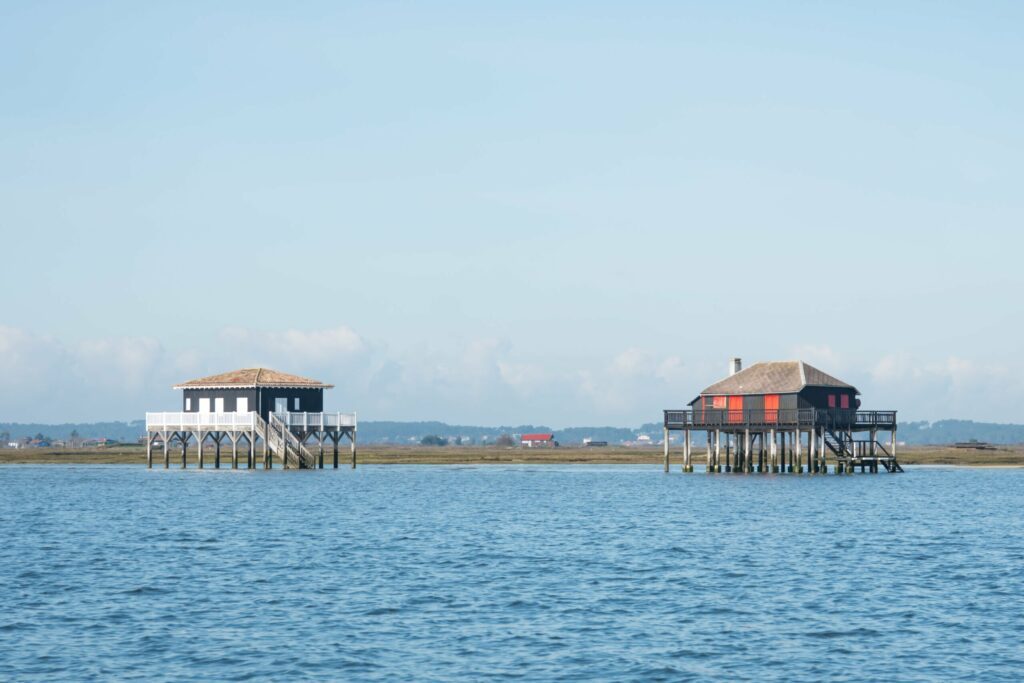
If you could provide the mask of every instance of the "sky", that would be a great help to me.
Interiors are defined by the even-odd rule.
[[[181,405],[173,383],[240,367],[266,366],[334,383],[327,409],[358,411],[361,420],[439,420],[460,424],[633,425],[656,421],[726,373],[728,360],[802,359],[859,387],[865,408],[898,409],[903,420],[968,419],[1024,423],[1024,268],[1024,87],[1024,6],[1019,3],[311,2],[292,3],[4,2],[0,18],[0,421],[53,422],[130,419]]]

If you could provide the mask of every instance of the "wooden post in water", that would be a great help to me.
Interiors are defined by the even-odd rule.
[[[205,433],[199,430],[198,435],[198,465],[199,469],[204,469],[204,462],[203,443],[205,439]]]
[[[706,473],[713,473],[712,465],[713,455],[712,448],[712,434],[709,430],[706,434],[707,460],[706,469]]]
[[[684,472],[691,473],[693,472],[692,457],[692,447],[690,431],[689,429],[684,429]]]
[[[754,471],[754,465],[753,454],[751,454],[751,429],[749,427],[743,430],[743,472],[749,473]]]
[[[153,460],[152,455],[152,444],[153,438],[151,433],[147,431],[147,440],[146,455],[147,469],[151,469]]]
[[[722,472],[722,429],[715,429],[715,472]]]
[[[816,458],[816,449],[815,451],[816,441],[813,430],[807,431],[808,445],[807,466],[809,474],[814,474],[818,472],[818,468]]]
[[[169,433],[165,432],[162,432],[163,449],[164,469],[169,469],[169,446],[168,448]]]
[[[237,441],[239,437],[238,433],[234,433],[230,436],[232,444],[232,464],[231,468],[234,470],[238,470],[238,464]]]
[[[664,439],[663,444],[663,469],[664,473],[668,473],[670,468],[669,445],[669,430],[666,426],[663,430]]]
[[[351,447],[351,468],[355,469],[357,465],[357,457],[356,434],[354,427],[350,433]]]
[[[181,465],[182,469],[187,469],[187,442],[189,438],[189,434],[185,433],[180,439],[182,444],[182,458]]]

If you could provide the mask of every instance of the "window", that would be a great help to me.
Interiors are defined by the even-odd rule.
[[[840,404],[842,409],[848,410],[850,407],[850,397],[847,393],[840,396],[841,402]]]
[[[244,413],[245,412],[249,412],[248,403],[248,397],[237,397],[236,400],[236,412]]]
[[[224,397],[219,397],[214,399],[214,412],[221,413],[225,412],[224,407]]]
[[[191,411],[192,402],[191,401],[191,397],[186,397],[185,400],[185,410],[187,411]]]
[[[296,412],[300,411],[300,400],[298,397],[294,398],[294,409]]]
[[[727,397],[723,396],[715,396],[712,400],[712,407],[715,409],[721,409],[723,410],[727,408]]]
[[[199,412],[204,413],[210,413],[210,398],[199,398]]]
[[[275,398],[275,413],[283,413],[287,412],[287,398]]]
[[[828,396],[828,407],[832,409],[836,408],[836,395],[832,394],[831,394],[829,395]]]

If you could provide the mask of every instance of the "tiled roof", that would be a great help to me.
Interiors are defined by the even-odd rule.
[[[553,434],[549,433],[537,433],[533,434],[525,434],[521,436],[521,441],[544,441],[553,440]]]
[[[744,395],[797,393],[807,386],[816,386],[855,389],[852,385],[845,383],[802,361],[758,362],[757,363],[706,388],[700,395]]]
[[[267,387],[306,388],[332,388],[333,385],[325,384],[319,381],[265,368],[246,368],[192,380],[176,385],[174,389],[223,387],[230,388]]]

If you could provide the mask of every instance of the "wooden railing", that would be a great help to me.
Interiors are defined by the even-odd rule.
[[[357,427],[357,420],[356,413],[319,413],[297,412],[275,412],[274,416],[282,422],[291,428],[301,428],[305,430],[312,430],[329,429],[343,427]]]
[[[888,430],[896,427],[896,411],[859,411],[843,409],[808,409],[747,409],[739,410],[717,409],[691,410],[664,410],[664,426],[670,429],[696,429],[729,427],[786,428],[811,428],[815,427],[864,429],[873,428]]]
[[[186,428],[215,431],[222,430],[239,430],[254,429],[257,416],[257,412],[225,412],[221,413],[199,412],[146,412],[146,425],[148,431],[157,431]]]

